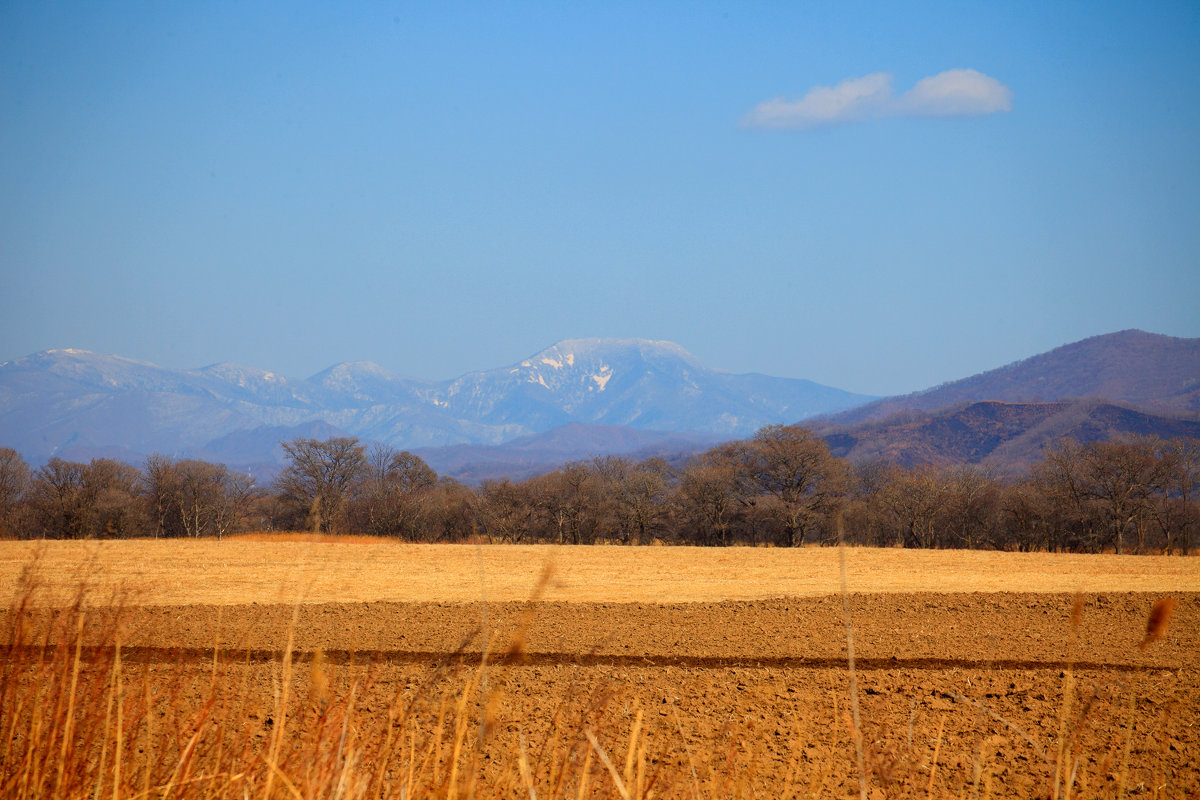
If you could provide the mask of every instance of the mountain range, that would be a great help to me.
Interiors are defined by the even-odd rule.
[[[849,408],[874,399],[804,380],[722,372],[708,368],[676,343],[633,339],[578,339],[563,341],[514,364],[437,383],[404,378],[369,362],[343,362],[304,380],[293,380],[272,372],[223,363],[194,370],[174,370],[131,359],[76,350],[51,350],[0,364],[0,444],[15,448],[34,464],[53,456],[80,459],[104,455],[136,462],[149,453],[201,457],[239,465],[270,463],[279,459],[278,442],[299,436],[351,435],[405,449],[503,444],[576,423],[647,432],[687,432],[690,446],[749,435],[763,425],[806,418]],[[604,453],[625,446],[610,431]],[[632,449],[645,446],[644,435]]]
[[[804,380],[713,371],[675,343],[634,339],[577,339],[564,341],[511,365],[438,382],[401,377],[367,361],[338,364],[302,381],[226,362],[194,370],[173,370],[130,359],[75,350],[51,350],[0,364],[0,446],[12,446],[35,465],[54,455],[77,461],[103,455],[136,463],[153,452],[218,461],[268,477],[282,461],[281,440],[349,435],[417,452],[438,471],[472,483],[495,477],[525,477],[589,455],[679,456],[751,434],[765,424],[805,422],[826,439],[834,453],[856,460],[881,458],[902,463],[983,463],[1008,471],[1035,462],[1046,444],[1064,435],[1086,441],[1130,433],[1200,437],[1200,339],[1181,339],[1134,330],[1088,338],[1015,363],[909,395],[874,399]]]

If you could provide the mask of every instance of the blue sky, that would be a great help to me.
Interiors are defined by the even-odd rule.
[[[78,347],[187,368],[227,360],[303,377],[342,360],[370,360],[406,375],[435,379],[511,363],[566,337],[617,336],[676,340],[713,368],[800,377],[872,395],[907,392],[978,372],[1088,336],[1134,327],[1177,336],[1200,337],[1200,4],[1181,3],[461,3],[228,4],[8,2],[0,11],[0,361],[51,347]]]

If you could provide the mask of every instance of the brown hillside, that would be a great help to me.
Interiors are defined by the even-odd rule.
[[[1044,447],[1063,437],[1083,442],[1110,440],[1125,435],[1200,438],[1200,419],[1159,414],[1109,403],[1087,400],[1038,403],[979,402],[935,412],[904,411],[883,421],[844,426],[820,425],[813,427],[828,442],[833,454],[856,461],[879,459],[907,466],[931,464],[983,463],[1004,471],[1019,471],[1040,460]]]
[[[1085,339],[1003,367],[917,393],[887,398],[829,417],[833,423],[849,425],[870,420],[883,420],[905,410],[929,411],[989,400],[1017,403],[1044,402],[1090,397],[1162,411],[1200,412],[1200,338],[1176,338],[1132,329]]]

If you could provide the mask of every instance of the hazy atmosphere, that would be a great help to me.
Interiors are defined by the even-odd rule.
[[[186,368],[227,360],[301,378],[342,360],[370,360],[402,374],[437,380],[513,362],[567,337],[642,337],[676,341],[712,368],[806,378],[862,394],[896,394],[959,378],[1095,334],[1133,327],[1180,337],[1200,336],[1200,7],[1194,3],[810,4],[348,4],[15,3],[0,6],[0,361],[49,348],[77,347]]]

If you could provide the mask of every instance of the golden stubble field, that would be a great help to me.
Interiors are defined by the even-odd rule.
[[[234,541],[0,542],[0,590],[31,601],[27,612],[7,614],[8,660],[2,718],[4,796],[387,797],[859,797],[862,775],[867,797],[1195,797],[1200,784],[1200,560],[1186,558],[856,549],[845,550],[848,597],[842,597],[839,550],[413,545],[385,542]],[[1147,642],[1147,617],[1163,597],[1175,604],[1160,638]],[[856,657],[852,691],[845,600]],[[61,610],[80,598],[85,619]],[[35,707],[59,722],[37,727]]]
[[[150,605],[351,602],[427,602],[522,601],[528,598],[546,564],[553,566],[553,580],[542,597],[566,602],[683,603],[830,595],[840,592],[839,557],[836,548],[809,547],[794,549],[753,548],[496,546],[407,544],[385,541],[338,543],[182,540],[0,542],[0,590],[12,594],[21,571],[34,559],[41,559],[50,589],[66,599],[84,579],[101,594],[118,586],[138,593],[138,602]],[[849,587],[855,593],[977,592],[981,593],[1144,592],[1200,591],[1200,560],[1172,557],[851,548],[847,562]]]

